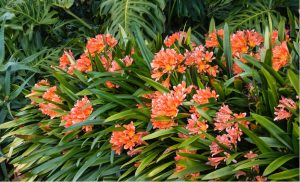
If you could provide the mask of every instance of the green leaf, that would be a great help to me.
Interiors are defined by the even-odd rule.
[[[34,75],[35,74],[32,75],[23,82],[19,87],[19,88],[12,93],[10,94],[9,99],[12,100],[16,98],[18,95],[19,97],[19,94],[23,91],[25,86],[30,80]]]
[[[299,176],[299,168],[296,168],[288,170],[285,171],[270,175],[269,177],[268,175],[268,179],[275,180],[280,180],[289,179]]]
[[[143,137],[142,140],[148,140],[160,137],[161,136],[167,135],[169,134],[176,133],[176,129],[175,131],[172,127],[171,129],[160,129],[150,134]]]
[[[138,168],[136,169],[135,176],[139,175],[147,166],[149,166],[152,161],[159,155],[161,151],[159,150],[155,150],[153,151],[146,157],[142,159],[140,164]]]
[[[264,160],[255,160],[251,161],[238,165],[236,163],[237,167],[233,170],[236,171],[244,169],[249,168],[250,168],[257,165],[266,165],[270,163],[270,162],[274,160],[270,159],[266,159]]]
[[[199,172],[211,169],[213,167],[202,164],[199,163],[197,164],[188,165],[186,169],[182,170],[183,171],[173,173],[168,179],[171,179],[183,177],[188,174]]]
[[[298,156],[296,156],[291,154],[287,154],[289,155],[282,156],[278,158],[269,164],[265,170],[264,169],[263,176],[267,176],[268,175],[274,171],[279,168],[288,161],[296,157]]]
[[[201,179],[203,180],[207,180],[219,178],[225,176],[231,175],[235,173],[235,172],[231,166],[226,166],[228,167],[224,167],[220,169],[214,171],[206,175]]]
[[[252,56],[245,54],[241,57],[243,57],[245,59],[251,64],[257,68],[260,69],[262,66],[259,61],[260,60],[258,60]]]
[[[207,111],[206,113],[203,109],[202,110],[200,106],[197,106],[196,109],[199,114],[204,118],[210,122],[214,121],[213,120],[207,113]]]
[[[272,92],[272,97],[275,98],[273,99],[277,101],[279,99],[278,92],[277,88],[276,81],[273,77],[265,68],[262,68],[261,70],[265,77]],[[273,106],[276,107],[276,106],[277,105]]]
[[[284,148],[285,148],[285,146],[277,140],[273,138],[269,137],[258,137],[269,147]],[[250,142],[250,143],[254,143],[251,138],[246,138],[246,140]]]
[[[230,33],[229,28],[227,23],[225,23],[224,28],[224,40],[223,44],[224,54],[226,62],[226,65],[227,73],[230,79],[232,76],[232,54],[231,50]]]
[[[88,120],[81,122],[79,122],[63,130],[63,132],[71,131],[82,127],[84,126],[91,125],[99,125],[103,123],[103,120],[101,119],[96,119],[92,120]]]
[[[152,177],[156,175],[167,168],[168,167],[173,164],[174,164],[174,161],[173,161],[166,163],[155,168],[151,170],[151,171],[148,175],[148,177]]]
[[[262,153],[272,152],[272,149],[262,140],[254,133],[252,131],[240,124],[239,123],[239,128],[248,136],[250,137],[248,138],[252,138],[251,139],[256,145]]]
[[[150,116],[149,109],[147,108],[139,108],[137,109],[132,109],[120,112],[116,114],[109,116],[107,119],[106,118],[104,122],[108,122],[120,119],[124,120],[125,119],[141,119],[141,121],[144,117],[144,120],[147,120],[147,118],[144,113],[146,112],[148,116],[149,114]]]
[[[215,32],[216,27],[215,29],[215,22],[213,17],[212,16],[209,26],[209,34],[211,34],[214,30]]]
[[[141,75],[137,75],[148,84],[153,87],[157,90],[163,93],[168,93],[169,91],[167,88],[155,81],[151,79]]]
[[[297,76],[290,68],[287,73],[288,77],[294,88],[297,94],[299,95],[299,87],[300,89],[299,82],[299,75]]]
[[[153,54],[148,48],[145,44],[145,42],[141,32],[138,26],[136,25],[134,26],[133,27],[133,31],[135,34],[135,40],[141,52],[146,64],[147,65],[149,70],[151,70],[151,66],[150,64],[154,56]]]
[[[238,152],[238,153],[231,154],[230,156],[226,161],[226,165],[228,165],[238,156],[242,154],[242,152]]]
[[[178,147],[179,148],[183,148],[187,146],[195,141],[200,137],[198,136],[195,136],[191,137],[183,141]]]
[[[299,125],[297,123],[293,123],[292,138],[292,140],[294,151],[296,154],[299,154]]]
[[[0,31],[0,67],[3,63],[5,58],[5,38],[4,31],[5,19],[2,23]]]
[[[293,150],[291,146],[291,140],[287,133],[286,133],[280,128],[272,122],[267,119],[264,117],[257,114],[251,113],[251,116],[271,134],[275,138],[280,142],[290,149],[291,150]]]

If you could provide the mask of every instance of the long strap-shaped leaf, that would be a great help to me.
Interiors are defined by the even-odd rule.
[[[285,132],[280,128],[272,122],[267,119],[266,118],[262,116],[257,114],[251,113],[252,117],[268,131],[269,131],[270,134],[280,142],[286,146],[288,148],[293,151],[293,149],[291,143],[291,139],[286,132]]]

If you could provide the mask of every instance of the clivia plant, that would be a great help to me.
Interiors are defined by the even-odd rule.
[[[10,176],[28,180],[45,180],[49,181],[64,180],[144,180],[240,180],[244,181],[289,180],[299,180],[299,111],[299,91],[298,68],[299,51],[297,44],[299,37],[291,37],[282,26],[279,30],[266,29],[264,34],[251,30],[241,30],[231,33],[226,23],[223,29],[217,29],[212,22],[204,44],[199,44],[192,38],[191,30],[178,32],[168,36],[154,55],[144,43],[141,33],[136,29],[136,39],[130,39],[121,28],[121,37],[119,41],[109,34],[101,34],[89,39],[82,53],[65,50],[57,65],[53,65],[52,77],[46,78],[38,82],[26,96],[33,101],[20,111],[15,120],[0,125],[0,129],[7,129],[6,134],[0,139],[8,145],[4,148],[5,156],[0,160],[6,160],[15,167]]]

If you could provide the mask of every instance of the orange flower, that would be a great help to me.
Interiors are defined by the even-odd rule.
[[[210,152],[212,155],[213,156],[218,154],[224,151],[216,142],[212,142],[210,146]]]
[[[221,38],[225,37],[224,36],[224,30],[222,29],[218,29],[220,30],[215,30],[210,34],[208,36],[208,40],[207,38],[205,46],[208,48],[213,47],[218,47],[219,45],[219,43],[217,37],[218,35]]]
[[[251,150],[243,156],[246,157],[244,158],[251,159],[256,158],[258,155],[252,151]]]
[[[232,51],[232,55],[236,57],[240,57],[241,54],[249,52],[248,51],[247,40],[247,36],[246,38],[244,31],[237,31],[235,34],[231,35],[230,41],[231,40]]]
[[[260,35],[257,31],[256,33],[253,29],[252,31],[247,30],[246,32],[246,36],[248,41],[248,45],[251,47],[260,46],[261,44],[261,42],[262,44],[264,40],[262,36],[263,35]]]
[[[257,182],[266,182],[267,181],[267,177],[261,176],[256,176],[256,178]]]
[[[208,126],[206,123],[207,122],[206,120],[200,121],[198,119],[196,115],[194,114],[192,114],[191,117],[191,119],[188,119],[188,125],[186,127],[187,130],[189,130],[189,134],[195,135],[193,134],[195,134],[199,135],[203,133],[202,132],[207,130]],[[201,138],[205,138],[205,136],[203,135],[201,135]]]
[[[65,122],[65,127],[67,128],[77,123],[82,122],[88,119],[93,110],[93,108],[89,100],[85,95],[80,101],[79,99],[71,110],[70,113],[62,117],[62,121]],[[86,131],[84,132],[88,132],[92,130],[92,126],[90,125],[86,126],[83,126],[82,129]]]
[[[225,161],[226,158],[224,157],[209,157],[208,160],[210,165],[215,167],[216,169],[217,167],[221,162],[221,161]]]
[[[213,52],[211,52],[205,51],[205,48],[201,45],[197,47],[191,52],[186,51],[185,56],[186,58],[185,65],[190,66],[196,66],[197,68],[198,73],[207,73],[212,76],[216,76],[216,75],[219,71],[218,72],[218,67],[217,65],[215,66],[210,65],[210,64],[214,58],[213,56]]]
[[[217,121],[214,123],[215,127],[214,131],[215,130],[217,130],[221,131],[226,130],[227,134],[223,134],[222,136],[217,136],[217,140],[219,137],[220,141],[219,142],[230,147],[232,143],[235,147],[237,144],[237,142],[241,140],[241,135],[243,134],[241,130],[238,126],[238,124],[241,124],[248,128],[249,122],[245,120],[242,119],[246,117],[246,113],[242,113],[238,114],[232,112],[227,105],[223,105],[220,109],[216,114],[216,118],[213,120]],[[234,120],[235,119],[238,121],[233,122],[230,120]]]
[[[92,71],[92,68],[91,61],[87,56],[83,55],[82,56],[81,54],[80,59],[77,60],[75,65],[75,69],[76,69],[81,72],[87,72]]]
[[[44,102],[39,104],[40,109],[43,114],[50,116],[51,120],[52,119],[59,116],[59,112],[55,111],[55,109],[61,109],[61,108],[53,103],[47,102],[50,101],[54,102],[58,104],[62,104],[62,99],[55,93],[56,91],[56,86],[52,86],[54,87],[50,87],[42,96],[43,100],[44,99],[46,100]]]
[[[40,95],[39,91],[34,90],[37,89],[42,86],[50,86],[50,85],[47,80],[41,80],[37,83],[36,83],[31,91],[31,94],[30,94],[25,97],[30,97],[31,101],[31,104],[38,104],[32,99],[35,98],[40,98],[41,94]]]
[[[67,51],[64,51],[64,54],[60,57],[59,61],[60,59],[59,67],[64,70],[67,70],[67,67],[71,65],[71,63],[70,59],[73,59],[74,60],[73,54],[71,50]]]
[[[167,47],[171,47],[176,41],[178,41],[180,45],[181,43],[181,42],[184,38],[185,40],[187,35],[186,32],[176,32],[174,33],[170,36],[165,39],[164,43]]]
[[[204,104],[209,103],[209,99],[212,98],[218,99],[217,98],[218,96],[214,90],[212,90],[208,87],[204,88],[206,89],[200,89],[196,91],[198,93],[193,95],[193,100],[191,100],[199,104]]]
[[[285,41],[280,44],[282,45],[275,46],[272,50],[273,57],[272,58],[272,66],[275,71],[277,71],[284,66],[288,64],[289,60],[289,52],[286,41]]]
[[[216,114],[216,118],[213,120],[217,121],[214,123],[215,127],[214,131],[215,130],[223,131],[225,129],[230,127],[234,124],[232,123],[227,122],[233,119],[232,115],[231,117],[232,111],[230,110],[228,105],[223,105]]]
[[[99,34],[98,36],[97,34],[95,38],[90,38],[87,43],[86,48],[85,54],[86,53],[90,53],[93,57],[95,53],[98,53],[103,52],[106,46],[107,45],[112,48],[113,47],[117,44],[117,40],[109,34],[103,34],[105,35]]]
[[[163,49],[157,53],[156,54],[151,64],[152,69],[152,73],[151,77],[157,80],[159,80],[161,76],[167,73],[170,73],[176,70],[176,67],[180,65],[183,61],[184,60],[184,56],[179,53],[178,53],[173,49],[167,49],[165,50]]]
[[[131,123],[127,125],[123,125],[123,127],[126,129],[122,131],[113,131],[112,134],[110,141],[110,142],[112,145],[112,150],[116,150],[116,154],[120,155],[121,151],[123,148],[127,150],[128,148],[131,152],[133,150],[136,145],[140,145],[144,143],[144,142],[141,138],[147,134],[148,133],[142,132],[136,133],[135,131],[135,127],[133,123],[132,121]],[[120,125],[116,125],[116,128],[121,127]],[[129,152],[129,154],[133,154],[134,152],[133,153]]]
[[[107,45],[111,48],[112,48],[117,45],[118,41],[110,34],[104,34],[103,37],[104,35],[104,40]]]
[[[177,116],[178,111],[178,107],[181,105],[185,98],[187,93],[190,93],[193,86],[186,87],[186,82],[182,82],[182,83],[175,87],[173,87],[173,91],[167,94],[163,94],[158,92],[155,93],[156,95],[154,99],[152,99],[152,108],[151,121],[153,125],[154,128],[169,128],[169,127],[177,125],[174,121],[173,118]],[[155,119],[156,118],[161,116],[166,116],[170,118],[171,119],[165,119],[162,121]]]

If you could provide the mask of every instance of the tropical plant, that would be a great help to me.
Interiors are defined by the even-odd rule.
[[[83,53],[79,55],[66,50],[60,59],[60,66],[53,66],[49,79],[37,83],[28,96],[33,102],[19,112],[14,120],[1,124],[0,128],[7,130],[1,139],[6,146],[2,151],[6,154],[0,158],[7,161],[15,167],[8,175],[16,179],[37,180],[154,180],[183,179],[206,180],[214,179],[221,180],[263,180],[267,178],[273,180],[298,180],[299,143],[298,101],[295,101],[299,94],[298,71],[296,67],[299,57],[297,43],[299,37],[290,37],[285,33],[284,23],[280,24],[278,31],[270,31],[266,26],[263,36],[258,32],[247,30],[230,33],[229,27],[226,23],[223,30],[217,30],[212,20],[205,46],[196,44],[191,35],[191,31],[174,33],[165,39],[164,43],[155,47],[163,47],[155,55],[145,46],[143,37],[137,26],[132,27],[137,39],[130,38],[121,27],[119,42],[109,34],[101,34],[89,39]],[[298,24],[294,16],[288,21],[293,22],[295,29],[294,36],[298,31]]]
[[[0,0],[0,21],[2,25],[0,33],[0,131],[1,135],[0,158],[0,180],[144,180],[173,180],[177,179],[208,180],[299,180],[299,115],[298,111],[299,79],[299,23],[295,13],[299,4],[292,1],[242,1],[228,0],[184,1],[102,0],[75,1],[71,0],[38,0],[32,5],[33,0],[22,0],[18,1]],[[98,35],[94,38],[89,38],[86,47],[84,43],[87,37],[92,37],[99,31],[110,32],[118,38],[119,42],[109,34]],[[167,35],[176,32],[163,40],[160,34]],[[64,48],[63,56],[59,57]]]

